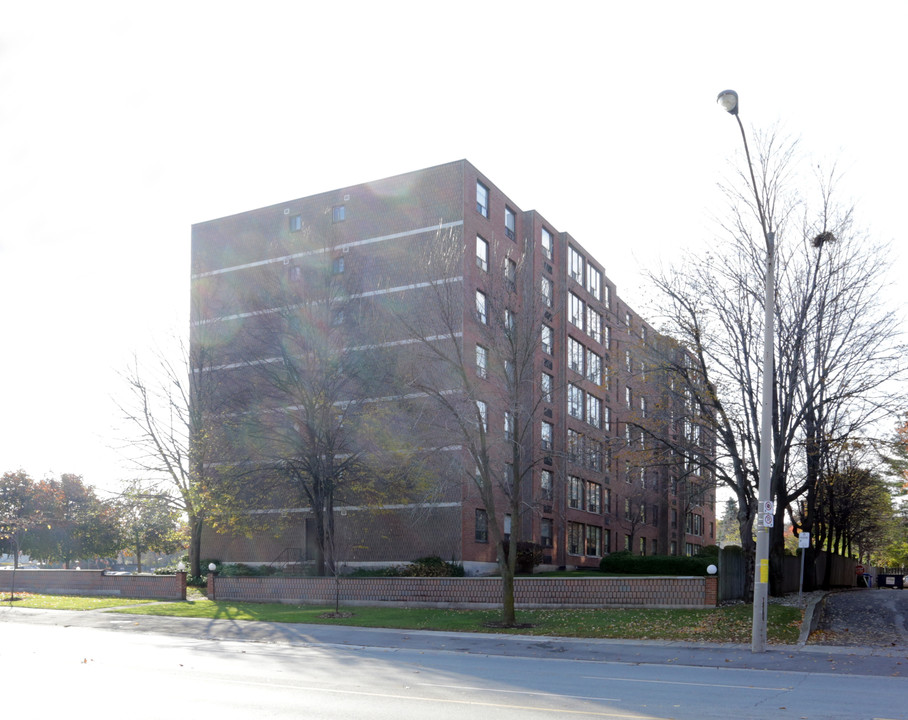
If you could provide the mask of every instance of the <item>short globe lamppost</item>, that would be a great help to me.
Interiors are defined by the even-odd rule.
[[[739,106],[737,93],[732,90],[725,90],[718,95],[717,103],[737,120],[740,129],[766,247],[765,284],[765,306],[761,423],[757,520],[757,536],[755,558],[752,634],[752,652],[764,652],[767,634],[767,620],[769,565],[769,534],[770,526],[763,522],[765,516],[773,517],[771,498],[771,464],[773,377],[774,308],[775,238],[764,212],[755,177],[743,125],[738,114]]]

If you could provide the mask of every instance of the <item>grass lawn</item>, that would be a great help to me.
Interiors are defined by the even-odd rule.
[[[518,611],[517,622],[531,626],[512,629],[489,627],[499,619],[499,612],[491,610],[449,610],[430,608],[357,607],[340,608],[345,617],[330,617],[334,608],[324,607],[195,600],[113,610],[119,613],[277,622],[306,623],[444,631],[495,632],[568,637],[670,640],[681,641],[751,643],[752,605],[740,605],[698,610],[634,609],[534,610]],[[768,638],[770,643],[794,644],[798,639],[802,614],[798,608],[769,605]]]
[[[16,592],[11,602],[9,593],[0,593],[0,607],[14,607],[81,611],[85,610],[104,609],[118,606],[148,604],[154,600],[116,597],[109,596],[99,597],[69,596],[44,595],[25,592]]]

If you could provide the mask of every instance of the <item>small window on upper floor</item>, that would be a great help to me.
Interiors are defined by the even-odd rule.
[[[476,238],[476,259],[477,265],[481,270],[486,271],[488,270],[489,251],[489,245],[482,237],[478,236]]]
[[[345,267],[345,260],[343,256],[333,258],[332,267],[332,272],[335,274],[343,274]]]
[[[297,232],[301,231],[302,225],[302,216],[299,214],[289,217],[290,229],[291,232]]]
[[[598,300],[602,300],[601,293],[601,282],[602,276],[599,270],[591,266],[590,265],[587,269],[588,292]]]
[[[553,253],[553,238],[550,232],[544,228],[541,229],[541,245],[544,256],[548,259],[552,259]]]
[[[570,277],[577,282],[582,285],[584,284],[584,256],[574,248],[569,246],[568,252],[569,270]]]
[[[300,283],[302,279],[302,270],[300,266],[296,265],[289,268],[289,278],[290,282],[295,283]]]
[[[476,191],[476,209],[481,215],[487,218],[489,217],[489,191],[487,187],[477,180]]]
[[[345,219],[345,206],[343,205],[333,206],[332,213],[332,222],[335,223],[343,222]]]
[[[516,239],[516,216],[514,212],[511,208],[507,207],[505,209],[505,231],[508,238],[512,240]]]

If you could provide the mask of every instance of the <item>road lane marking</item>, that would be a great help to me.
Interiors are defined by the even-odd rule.
[[[584,696],[515,690],[473,686],[468,686],[448,684],[424,683],[413,683],[414,686],[432,687],[461,690],[526,695],[535,696],[557,700],[566,698],[584,700],[593,700],[615,702],[620,702],[622,698],[617,698],[594,696]]]
[[[791,691],[795,688],[791,686],[783,687],[768,687],[752,685],[738,685],[710,683],[656,680],[599,676],[583,676],[582,679],[597,680],[610,680],[614,681],[674,685],[706,687],[733,689],[760,690],[773,691]]]

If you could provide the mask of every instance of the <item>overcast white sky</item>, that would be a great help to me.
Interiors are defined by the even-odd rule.
[[[133,353],[142,354],[188,322],[190,224],[466,157],[524,209],[536,209],[600,258],[621,294],[640,308],[646,297],[638,271],[677,259],[679,249],[716,242],[711,218],[722,210],[716,183],[728,175],[741,145],[736,123],[714,103],[719,90],[738,90],[747,131],[779,123],[819,160],[836,160],[846,173],[844,188],[873,236],[904,248],[907,153],[905,137],[908,4],[901,2],[470,2],[90,2],[3,2],[0,12],[0,472],[23,468],[36,477],[80,472],[91,485],[109,486],[129,472],[120,468],[115,397],[124,387],[117,377]],[[896,302],[905,303],[908,260],[895,257]]]

